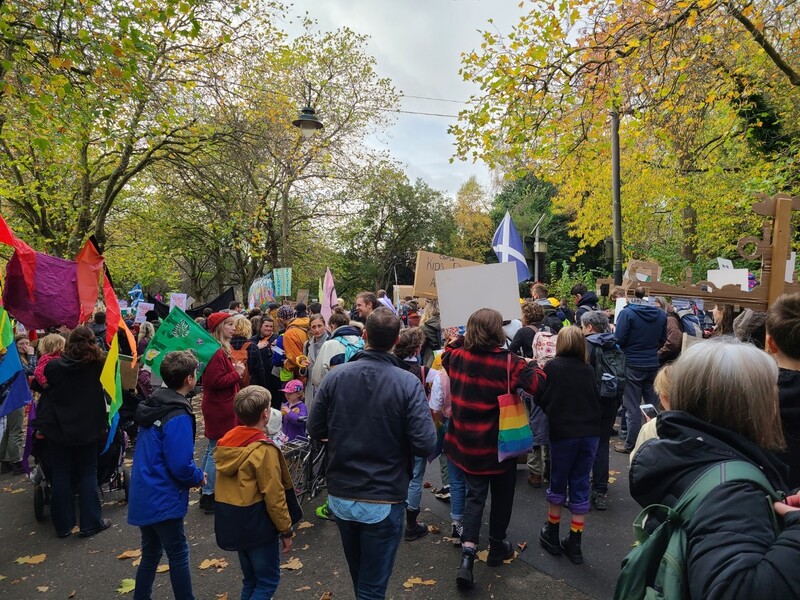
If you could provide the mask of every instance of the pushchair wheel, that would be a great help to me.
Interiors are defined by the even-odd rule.
[[[129,496],[130,474],[130,470],[127,468],[122,468],[122,483],[124,491],[124,498],[127,503]]]
[[[45,492],[42,486],[38,485],[34,487],[34,511],[36,520],[42,522],[45,518],[44,510],[45,504]]]

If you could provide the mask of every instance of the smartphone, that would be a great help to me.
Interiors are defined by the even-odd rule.
[[[642,404],[640,407],[641,412],[650,419],[654,419],[658,415],[658,411],[654,405],[647,403],[649,404]]]

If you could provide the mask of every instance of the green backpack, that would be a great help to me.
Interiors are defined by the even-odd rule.
[[[623,560],[614,595],[615,600],[640,600],[680,599],[689,597],[686,564],[687,560],[688,540],[685,524],[689,522],[708,493],[722,483],[736,481],[751,482],[766,492],[765,501],[772,517],[775,530],[779,530],[772,503],[784,499],[772,486],[759,468],[746,461],[734,460],[714,464],[687,488],[674,508],[656,504],[651,505],[642,510],[634,522],[633,526],[636,543],[634,547]],[[645,523],[648,518],[662,518],[661,524],[649,534],[645,528]]]

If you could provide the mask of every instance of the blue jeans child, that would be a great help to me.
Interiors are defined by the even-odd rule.
[[[140,527],[142,542],[142,551],[141,562],[136,573],[136,583],[133,600],[150,600],[157,567],[165,550],[168,557],[170,578],[174,596],[176,600],[194,600],[189,565],[189,546],[184,530],[184,523],[182,517]]]
[[[252,549],[238,551],[239,560],[243,575],[243,585],[241,600],[271,600],[278,586],[280,579],[280,541],[276,531],[274,538],[269,539],[262,545]]]

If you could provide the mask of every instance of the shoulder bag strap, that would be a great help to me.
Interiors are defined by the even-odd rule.
[[[511,356],[510,351],[507,355],[507,393],[511,394],[510,393],[510,372]]]

